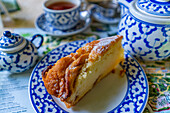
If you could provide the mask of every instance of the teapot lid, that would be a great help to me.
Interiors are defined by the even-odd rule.
[[[170,1],[168,0],[138,0],[136,4],[138,9],[143,12],[157,16],[170,16],[170,9],[169,11],[170,7]]]
[[[134,0],[130,4],[126,4],[127,7],[129,7],[129,11],[130,13],[133,17],[136,18],[137,20],[143,21],[143,22],[148,22],[153,24],[156,24],[156,25],[166,25],[166,26],[170,26],[169,22],[170,23],[170,19],[169,18],[170,18],[170,13],[168,11],[169,10],[169,4],[170,4],[170,2],[167,2],[166,0]],[[163,6],[161,6],[161,5],[164,5],[164,6],[166,13],[165,12],[164,13],[162,13],[163,10],[160,11],[159,8],[163,7]],[[155,5],[154,4],[159,5],[160,7],[159,8],[156,8],[157,10],[154,10],[155,8],[154,8]],[[141,4],[145,4],[145,3],[148,4],[149,1],[150,4],[148,6],[142,5]],[[160,6],[158,3],[162,3]],[[152,5],[151,4],[153,4],[153,7],[151,8]],[[142,7],[143,9],[140,8]],[[129,6],[127,6],[127,5],[129,5]],[[165,7],[167,7],[167,9]],[[157,10],[159,10],[158,12]],[[162,16],[164,14],[164,16]],[[156,11],[154,12],[154,11]],[[151,13],[151,12],[153,12]],[[123,1],[123,0],[122,0]],[[157,3],[157,4],[156,3]],[[148,9],[147,8],[148,8]]]
[[[8,52],[12,53],[10,52],[16,52],[19,48],[22,49],[21,46],[22,44],[22,48],[25,44],[25,39],[19,35],[14,33],[12,33],[9,31],[5,31],[4,30],[3,35],[0,39],[0,51],[6,52],[10,53]]]

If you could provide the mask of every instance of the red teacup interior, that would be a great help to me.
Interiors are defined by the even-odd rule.
[[[75,4],[74,4],[70,2],[64,2],[66,1],[62,2],[56,2],[52,4],[51,3],[48,7],[47,5],[47,8],[55,10],[64,10],[69,9],[75,7]]]

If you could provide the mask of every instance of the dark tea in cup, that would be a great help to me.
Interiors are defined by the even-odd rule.
[[[64,1],[60,1],[62,2],[56,2],[52,4],[51,4],[48,6],[46,7],[53,10],[63,10],[70,9],[76,6],[74,5],[76,4],[74,4],[70,2]]]
[[[80,19],[80,12],[81,4],[81,0],[46,0],[43,4],[43,8],[45,13],[43,14],[45,15],[46,23],[56,29],[62,30],[66,30],[70,29],[74,27],[79,23]]]

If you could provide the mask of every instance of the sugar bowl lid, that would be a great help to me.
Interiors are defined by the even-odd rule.
[[[3,35],[0,39],[0,51],[7,52],[8,53],[12,53],[17,51],[23,48],[24,47],[26,43],[24,38],[17,34],[13,33],[12,33],[9,31],[5,31],[4,30]]]
[[[138,0],[136,3],[138,9],[142,11],[143,12],[153,15],[158,16],[170,16],[170,1],[168,0]]]

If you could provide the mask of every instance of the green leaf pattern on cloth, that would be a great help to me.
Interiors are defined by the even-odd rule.
[[[170,58],[167,59],[162,61],[148,62],[141,62],[141,63],[144,68],[145,72],[146,72],[149,84],[149,96],[148,103],[152,112],[157,112],[168,113],[168,112],[170,109]],[[145,113],[147,113],[146,109],[144,112]]]

